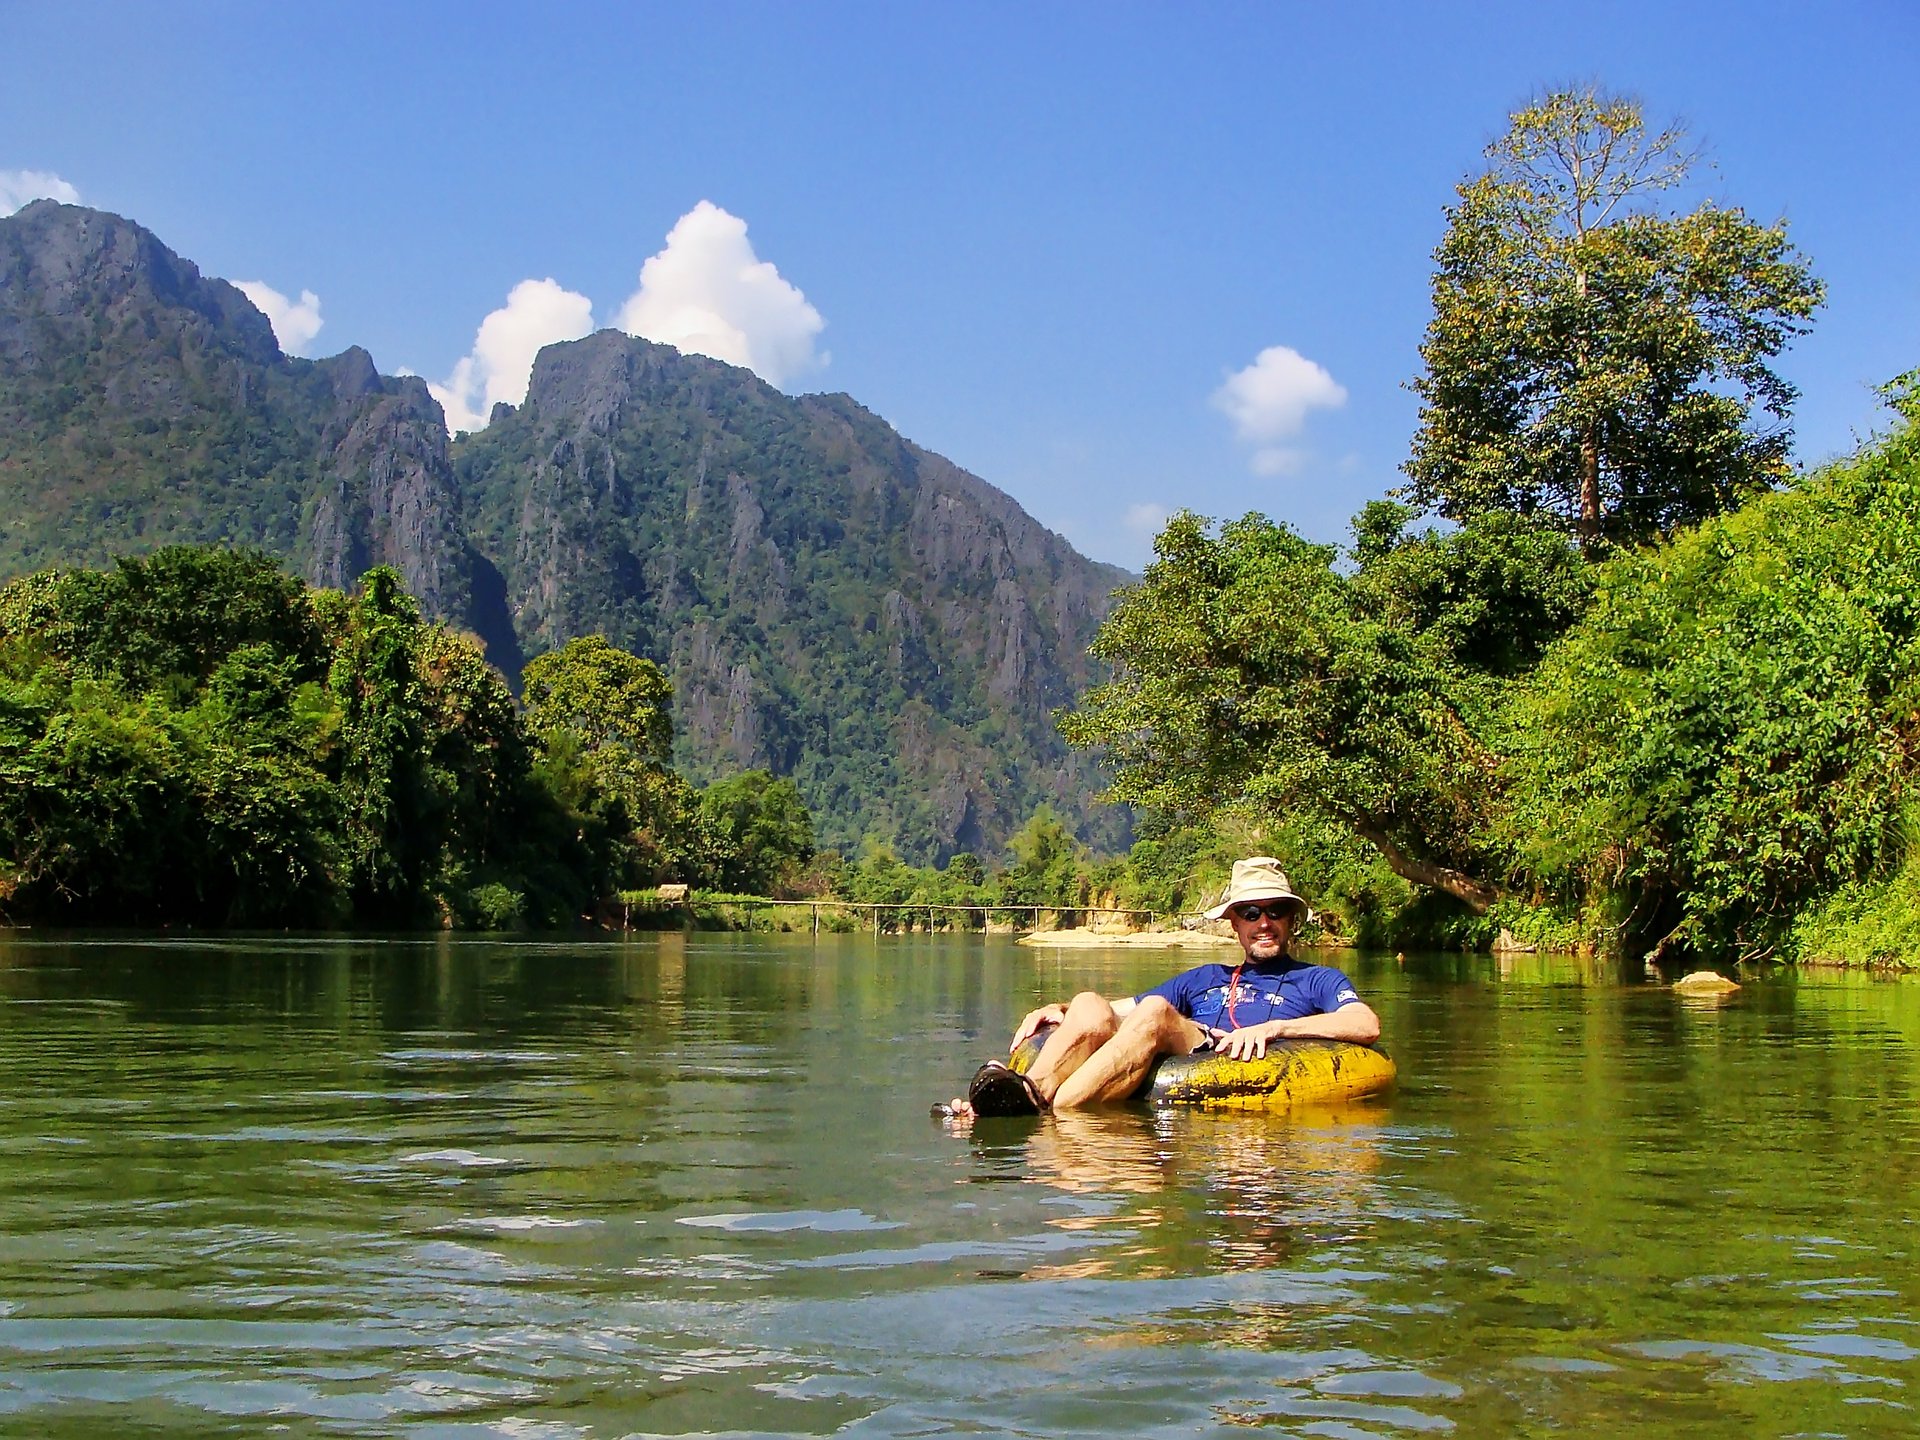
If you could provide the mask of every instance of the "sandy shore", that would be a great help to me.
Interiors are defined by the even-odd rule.
[[[1020,937],[1016,943],[1026,946],[1050,948],[1214,948],[1238,945],[1232,936],[1185,930],[1117,932],[1082,927],[1031,933]]]

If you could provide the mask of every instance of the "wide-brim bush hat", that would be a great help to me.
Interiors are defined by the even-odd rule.
[[[1243,859],[1235,862],[1225,897],[1206,913],[1206,918],[1213,920],[1225,919],[1233,907],[1244,903],[1277,900],[1291,901],[1296,913],[1296,919],[1303,921],[1311,917],[1312,912],[1306,901],[1295,891],[1276,859],[1262,856]]]

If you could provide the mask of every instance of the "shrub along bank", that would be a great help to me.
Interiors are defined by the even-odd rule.
[[[1781,956],[1855,963],[1920,963],[1916,772],[1920,741],[1920,400],[1911,379],[1891,392],[1900,423],[1857,456],[1644,551],[1621,554],[1602,567],[1594,603],[1517,696],[1507,715],[1514,801],[1506,822],[1516,873],[1553,915],[1579,917],[1585,929],[1713,955]]]

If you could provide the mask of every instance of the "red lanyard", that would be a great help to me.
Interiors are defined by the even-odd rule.
[[[1237,997],[1237,989],[1243,963],[1235,966],[1227,992],[1227,1017],[1229,1021],[1228,1030],[1238,1029],[1235,1014],[1235,1004]]]

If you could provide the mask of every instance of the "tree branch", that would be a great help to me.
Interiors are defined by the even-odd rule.
[[[1354,827],[1357,834],[1379,851],[1394,873],[1416,884],[1439,890],[1465,903],[1475,914],[1484,914],[1500,894],[1497,889],[1458,870],[1411,857],[1376,825],[1366,822],[1356,822]]]

